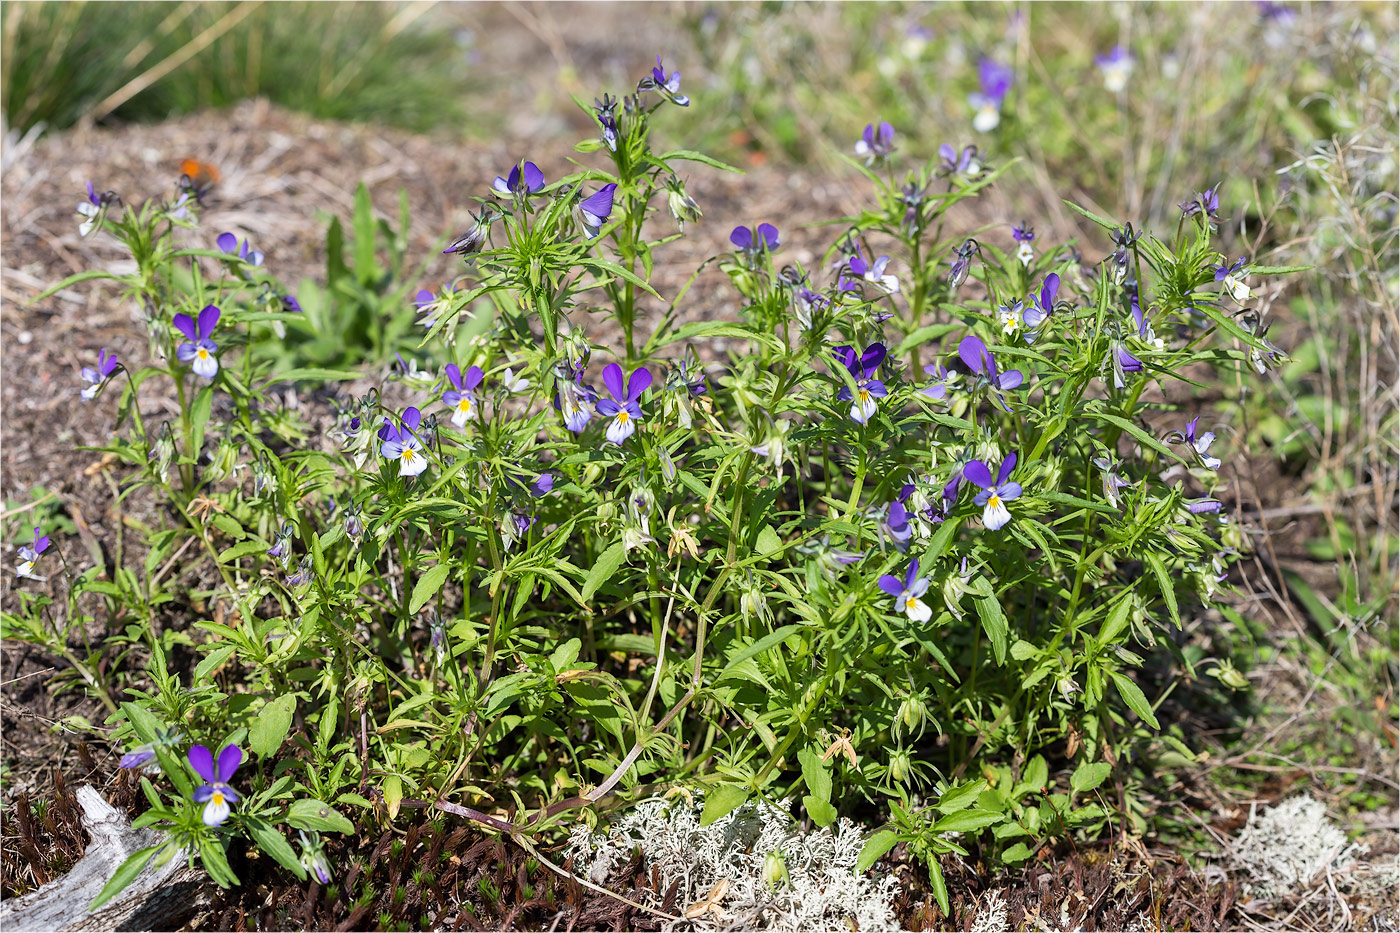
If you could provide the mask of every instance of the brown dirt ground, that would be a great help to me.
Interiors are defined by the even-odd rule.
[[[503,119],[491,145],[464,146],[450,139],[323,123],[252,101],[227,112],[200,114],[154,126],[80,129],[43,138],[28,150],[6,150],[0,227],[3,450],[0,455],[0,493],[22,503],[36,485],[51,490],[99,553],[110,553],[124,519],[113,507],[112,468],[78,447],[106,441],[111,411],[77,402],[76,371],[104,345],[131,361],[145,356],[136,312],[109,288],[80,286],[30,306],[27,301],[59,277],[90,268],[122,269],[122,255],[107,237],[79,238],[73,212],[87,178],[136,202],[169,191],[185,156],[214,162],[223,172],[197,235],[203,242],[226,228],[251,237],[284,283],[322,276],[325,214],[348,217],[354,185],[363,179],[384,216],[395,215],[398,189],[407,190],[413,211],[412,250],[427,253],[444,236],[465,229],[470,198],[522,153],[532,155],[550,177],[565,171],[572,118]],[[273,882],[247,887],[201,920],[213,928],[357,928],[401,922],[460,928],[643,928],[650,921],[619,904],[589,896],[541,868],[527,868],[522,853],[460,827],[421,823],[394,842],[390,833],[353,844],[364,875],[380,893],[405,883],[406,898],[367,905]],[[74,690],[57,694],[49,688],[62,663],[20,644],[0,648],[0,715],[8,797],[20,804],[0,815],[7,891],[44,882],[82,850],[83,840],[62,803],[64,782],[94,781],[120,804],[136,801],[102,742],[57,725],[69,716],[101,722],[101,708]],[[1044,854],[1009,890],[1012,923],[1059,916],[1062,908],[1084,929],[1121,929],[1128,904],[1156,905],[1162,928],[1219,929],[1244,922],[1230,912],[1236,894],[1183,871],[1179,854],[1156,850],[1117,855],[1105,849]],[[810,265],[830,241],[831,230],[802,226],[857,209],[860,190],[840,180],[773,166],[752,167],[745,177],[694,167],[689,186],[706,215],[690,236],[666,249],[657,268],[660,292],[671,295],[702,260],[722,250],[731,225],[768,219],[780,224],[790,255]],[[1273,460],[1236,463],[1241,510],[1265,522],[1257,565],[1244,581],[1251,614],[1284,631],[1300,623],[1277,574],[1286,565],[1326,584],[1329,575],[1302,548],[1318,516],[1285,514],[1298,501],[1292,478]],[[712,272],[699,282],[686,302],[686,320],[729,316],[737,309],[721,275]],[[981,882],[977,872],[951,873],[956,915],[938,922],[968,930]],[[1224,799],[1201,780],[1198,800],[1217,836],[1236,828],[1241,801]],[[1296,697],[1295,716],[1324,721],[1328,712],[1303,672],[1288,671],[1281,689]],[[910,927],[932,920],[919,872],[903,865],[911,880],[900,913]],[[962,219],[968,226],[1020,217],[1016,204],[998,192]],[[1278,781],[1260,796],[1274,801],[1311,782],[1307,763],[1279,767]],[[1126,901],[1103,896],[1125,877],[1102,868],[1113,859],[1131,858],[1137,867]],[[1395,775],[1393,737],[1360,766],[1379,775]],[[563,46],[567,55],[603,55],[606,43],[584,35]],[[438,256],[422,284],[429,288],[453,274],[454,260]],[[518,37],[487,53],[508,61],[532,46]],[[619,890],[652,883],[634,866],[615,880]],[[410,878],[415,865],[446,865],[425,884]],[[126,504],[126,517],[149,518],[152,505],[135,498]],[[146,412],[170,411],[170,400],[153,395],[141,398]],[[74,547],[68,555],[76,570],[94,561]],[[43,817],[24,815],[31,801],[48,801]],[[533,50],[550,46],[549,29],[541,26]],[[1382,848],[1393,852],[1393,834],[1381,834]],[[1283,517],[1278,531],[1266,526],[1276,512]]]

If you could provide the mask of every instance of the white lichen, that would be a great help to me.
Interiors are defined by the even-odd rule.
[[[1008,916],[1007,906],[999,891],[988,891],[981,901],[970,933],[1009,933]]]
[[[1271,898],[1295,892],[1329,870],[1335,872],[1343,871],[1364,848],[1348,841],[1346,835],[1327,818],[1325,806],[1305,792],[1261,813],[1252,804],[1249,820],[1233,844],[1230,854],[1234,867],[1247,875],[1246,893],[1256,897]]]
[[[655,799],[641,801],[604,831],[591,835],[585,830],[574,832],[568,849],[577,871],[586,871],[590,882],[605,883],[612,869],[639,848],[648,874],[655,867],[661,878],[660,891],[641,891],[641,901],[658,908],[665,890],[679,882],[670,913],[684,917],[667,928],[709,930],[728,928],[792,931],[852,929],[863,931],[898,931],[892,904],[896,881],[878,869],[857,875],[854,866],[865,840],[864,832],[845,818],[829,828],[800,833],[789,813],[767,802],[749,803],[706,827],[700,826],[700,801]]]

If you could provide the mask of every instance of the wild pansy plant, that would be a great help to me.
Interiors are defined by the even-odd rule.
[[[561,154],[532,152],[480,186],[467,231],[446,245],[456,273],[445,287],[393,286],[422,341],[319,419],[284,401],[292,384],[332,385],[367,373],[291,366],[278,351],[298,339],[324,339],[314,303],[296,312],[273,276],[277,256],[181,245],[199,204],[109,203],[89,217],[131,250],[137,270],[114,276],[147,316],[148,358],[81,378],[90,387],[123,376],[108,453],[169,510],[148,535],[145,562],[66,574],[53,601],[26,577],[5,630],[61,654],[108,709],[111,738],[140,762],[147,824],[171,833],[160,859],[189,846],[219,883],[233,883],[225,849],[246,839],[298,877],[330,878],[325,844],[308,835],[298,856],[287,833],[349,832],[425,809],[526,839],[677,781],[705,790],[705,822],[754,797],[799,798],[814,823],[833,823],[839,801],[873,801],[891,816],[866,847],[865,866],[900,840],[925,858],[945,909],[937,854],[964,851],[957,834],[978,833],[983,857],[1020,862],[1047,836],[1102,830],[1110,816],[1092,793],[1118,766],[1124,777],[1118,820],[1138,821],[1131,789],[1152,774],[1162,744],[1191,753],[1157,721],[1159,703],[1196,662],[1178,651],[1173,629],[1222,593],[1220,576],[1243,547],[1228,478],[1195,418],[1228,422],[1228,413],[1168,411],[1169,384],[1210,367],[1237,374],[1279,360],[1258,316],[1219,290],[1215,196],[1189,202],[1172,243],[1086,213],[1103,231],[1099,264],[1046,242],[1009,253],[954,226],[947,211],[999,179],[971,148],[946,147],[939,162],[905,166],[882,123],[871,122],[872,166],[846,160],[871,183],[870,201],[809,269],[787,253],[777,226],[741,216],[718,218],[731,246],[666,295],[653,281],[656,253],[701,217],[681,178],[681,163],[729,167],[655,140],[687,100],[660,62],[627,94],[580,105],[597,127],[575,150],[591,160],[560,177]],[[739,296],[737,317],[717,321],[689,287],[714,266]],[[66,642],[87,630],[100,603],[115,634],[80,657]],[[374,237],[356,237],[357,268],[376,269]],[[165,385],[178,414],[157,416],[148,394]],[[355,203],[363,230],[375,230],[367,193]],[[174,645],[198,658],[172,670]],[[639,321],[643,292],[662,310]]]

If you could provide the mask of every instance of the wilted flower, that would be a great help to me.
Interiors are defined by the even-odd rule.
[[[313,830],[309,836],[303,830],[298,830],[302,851],[300,863],[323,886],[329,884],[331,880],[330,866],[318,833]]]
[[[454,239],[442,253],[459,255],[466,259],[485,248],[489,238],[490,227],[498,215],[489,203],[483,209],[480,214],[474,216],[475,222],[470,230]]]
[[[85,238],[95,229],[99,227],[107,209],[112,205],[121,203],[121,198],[113,191],[107,191],[100,194],[96,193],[92,181],[86,183],[87,200],[77,206],[76,211],[85,218],[79,225],[80,236]]]
[[[310,583],[314,578],[313,562],[311,555],[305,555],[299,563],[297,571],[286,576],[285,581],[286,586],[291,588]]]
[[[31,544],[20,546],[18,550],[19,563],[16,568],[17,577],[39,579],[32,571],[39,557],[50,545],[50,537],[41,535],[39,526],[34,526],[33,531],[33,538]]]
[[[967,480],[983,489],[975,498],[974,503],[984,508],[983,521],[986,528],[993,531],[998,530],[1011,520],[1011,514],[1005,503],[1019,497],[1023,491],[1020,484],[1008,480],[1017,462],[1017,454],[1012,453],[1003,460],[994,481],[987,465],[982,460],[972,460],[963,469],[962,474]]]
[[[610,151],[616,152],[620,133],[616,118],[617,99],[605,94],[600,102],[595,97],[594,106],[594,114],[600,125],[601,131],[601,140]]]
[[[206,826],[215,827],[223,823],[231,812],[230,802],[237,803],[241,797],[228,785],[243,759],[242,749],[235,745],[224,746],[219,752],[217,766],[211,751],[206,747],[197,743],[189,750],[188,759],[190,766],[206,783],[193,792],[192,799],[197,803],[205,803],[202,819]]]
[[[109,354],[105,347],[100,350],[97,367],[82,367],[80,374],[82,380],[88,384],[81,392],[81,400],[88,401],[95,397],[107,380],[118,367],[118,357],[114,354]]]
[[[443,393],[442,400],[453,412],[450,421],[459,428],[464,426],[476,408],[476,401],[473,390],[482,382],[484,374],[480,367],[472,365],[464,375],[456,364],[448,364],[445,368],[445,373],[454,388]]]
[[[969,95],[968,101],[976,110],[972,125],[977,132],[989,132],[999,125],[1001,111],[1005,97],[1009,91],[1014,79],[1014,74],[1011,69],[989,58],[984,58],[980,61],[978,71],[979,91]]]
[[[1113,374],[1113,384],[1115,389],[1122,390],[1126,384],[1126,372],[1141,372],[1144,368],[1141,360],[1130,352],[1127,349],[1121,341],[1113,340],[1110,351],[1109,360]]]
[[[854,148],[857,155],[865,159],[867,165],[887,159],[893,152],[895,147],[894,143],[895,131],[891,124],[884,122],[877,125],[866,125],[861,139],[856,142]]]
[[[288,566],[291,558],[291,540],[293,536],[293,524],[289,521],[283,524],[273,545],[266,552],[268,557],[278,560],[284,569]]]
[[[622,368],[614,362],[604,369],[603,382],[613,398],[596,401],[595,408],[602,417],[611,419],[606,432],[607,440],[619,446],[636,431],[636,424],[643,416],[638,400],[652,382],[652,374],[644,367],[640,367],[632,372],[624,389]]]
[[[882,575],[878,582],[881,589],[894,598],[894,611],[906,615],[912,622],[928,622],[932,617],[932,610],[922,599],[929,587],[929,578],[918,576],[920,562],[916,559],[911,561],[903,579],[889,574]]]
[[[686,192],[683,182],[676,175],[670,175],[666,182],[668,211],[683,233],[685,222],[696,222],[702,215],[697,202]]]
[[[400,476],[415,476],[420,474],[429,466],[424,450],[424,444],[416,432],[422,420],[421,412],[415,407],[408,407],[402,417],[402,426],[397,426],[386,416],[378,433],[381,442],[380,455],[388,460],[400,462]]]
[[[131,770],[141,769],[145,774],[160,774],[160,766],[157,760],[157,749],[174,747],[183,741],[183,737],[179,730],[161,730],[154,741],[139,745],[124,754],[118,763],[119,768]]]
[[[1105,87],[1111,93],[1116,94],[1125,90],[1134,68],[1135,61],[1133,56],[1124,46],[1116,45],[1108,54],[1095,55],[1095,63],[1101,72]]]
[[[1133,225],[1129,222],[1123,228],[1115,228],[1111,235],[1116,247],[1109,260],[1112,270],[1115,284],[1121,285],[1127,277],[1132,250],[1140,235],[1134,232]]]
[[[976,145],[967,145],[959,153],[950,145],[945,143],[939,146],[939,153],[941,160],[939,174],[943,176],[954,175],[964,175],[970,177],[978,176],[982,170],[982,166]]]
[[[219,364],[216,354],[218,347],[210,338],[221,316],[221,309],[210,304],[199,312],[197,321],[186,314],[176,314],[173,320],[174,327],[188,339],[180,344],[176,354],[179,360],[190,364],[194,374],[211,381],[218,372]]]
[[[679,93],[681,75],[678,71],[667,74],[663,66],[661,57],[657,55],[657,65],[652,70],[651,75],[642,79],[638,85],[638,91],[655,90],[663,97],[676,105],[684,107],[689,105],[690,101],[688,97]]]
[[[613,206],[616,183],[610,183],[605,185],[594,194],[578,203],[577,208],[585,238],[590,239],[597,237],[610,216]]]
[[[1122,478],[1117,471],[1121,465],[1119,461],[1110,457],[1093,457],[1092,462],[1102,473],[1104,496],[1112,506],[1117,507],[1119,503],[1119,489],[1133,485],[1132,483]]]
[[[854,395],[849,387],[843,386],[837,396],[839,401],[853,401],[850,413],[851,420],[865,425],[878,409],[875,399],[886,397],[889,393],[884,383],[873,377],[887,356],[887,349],[884,344],[876,342],[869,345],[859,357],[853,348],[847,345],[836,347],[833,352],[835,357],[848,371],[857,385]]]
[[[1216,185],[1178,204],[1184,217],[1201,214],[1209,220],[1216,222],[1221,221],[1218,215],[1219,205],[1218,190],[1221,184],[1217,183]]]
[[[959,247],[955,250],[948,279],[949,289],[956,290],[965,281],[970,271],[972,258],[980,252],[980,245],[973,239],[969,238]]]
[[[963,618],[964,613],[961,604],[961,598],[972,590],[968,584],[973,573],[968,568],[968,559],[963,556],[959,572],[951,572],[946,576],[942,588],[942,593],[945,605],[953,616],[959,620]]]
[[[1226,292],[1237,302],[1243,304],[1251,298],[1251,290],[1245,282],[1248,271],[1246,267],[1248,257],[1241,257],[1229,266],[1222,264],[1211,266],[1215,281],[1223,283]]]
[[[221,252],[235,256],[253,266],[262,266],[264,259],[264,254],[260,251],[251,249],[249,242],[246,238],[240,242],[236,235],[230,232],[226,232],[219,235],[216,240],[216,245]]]

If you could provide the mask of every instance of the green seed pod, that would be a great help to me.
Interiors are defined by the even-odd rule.
[[[775,891],[789,880],[784,857],[781,852],[771,852],[764,856],[761,878],[770,891]]]

